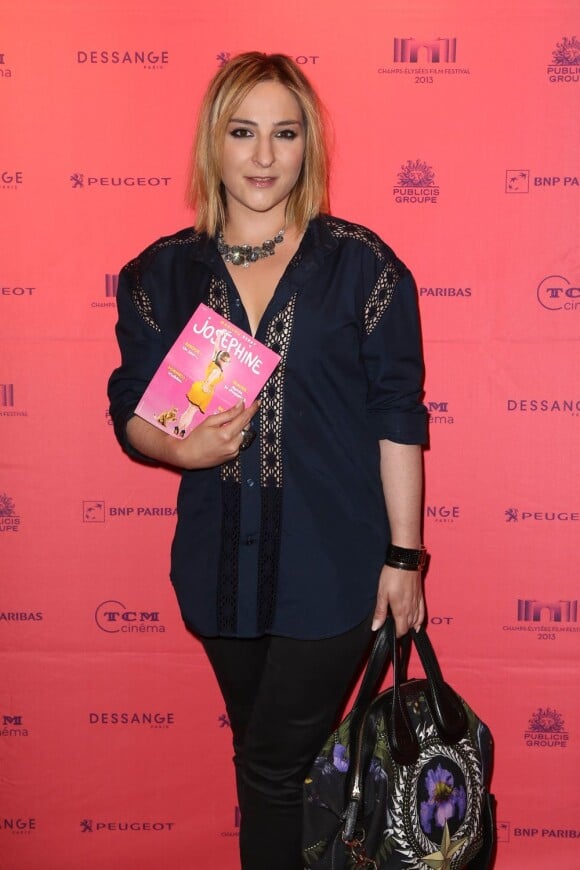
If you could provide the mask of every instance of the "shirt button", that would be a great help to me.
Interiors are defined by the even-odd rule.
[[[250,478],[249,477],[246,481],[247,486],[249,487],[253,487],[254,485],[254,480]]]
[[[245,545],[248,546],[250,546],[254,544],[256,540],[255,537],[251,536],[247,536],[245,541]]]

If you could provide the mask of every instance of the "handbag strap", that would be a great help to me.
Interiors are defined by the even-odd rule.
[[[347,790],[348,798],[342,839],[348,842],[355,840],[362,803],[362,791],[365,771],[362,770],[362,759],[368,757],[368,750],[374,748],[374,723],[372,719],[365,719],[365,714],[374,697],[389,657],[393,664],[393,687],[390,694],[391,704],[385,711],[387,736],[392,757],[396,763],[407,765],[416,761],[420,751],[417,735],[410,721],[402,686],[407,680],[407,661],[410,644],[414,644],[426,676],[425,695],[437,732],[445,743],[454,743],[462,737],[468,726],[466,713],[461,700],[444,680],[432,645],[425,630],[416,631],[412,628],[402,639],[397,639],[394,619],[390,615],[377,634],[362,682],[351,712],[350,735],[350,760]]]

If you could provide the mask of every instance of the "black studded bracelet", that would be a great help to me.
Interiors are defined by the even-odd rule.
[[[418,549],[412,549],[404,548],[389,544],[386,555],[385,562],[387,566],[409,571],[422,571],[425,565],[427,553],[425,546]]]

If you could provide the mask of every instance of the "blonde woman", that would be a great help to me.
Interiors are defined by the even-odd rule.
[[[373,231],[328,215],[327,166],[322,109],[309,81],[288,57],[250,52],[232,59],[210,82],[199,115],[191,193],[197,224],[156,242],[122,271],[118,293],[118,337],[123,360],[110,379],[111,412],[120,444],[134,457],[168,463],[183,470],[170,573],[186,625],[201,639],[222,690],[232,726],[241,821],[240,848],[243,870],[301,870],[302,780],[340,710],[372,634],[391,610],[401,635],[424,619],[420,514],[422,483],[421,443],[425,441],[426,413],[420,401],[423,370],[415,288],[408,269]],[[175,439],[133,415],[137,402],[167,350],[199,302],[207,304],[280,354],[282,360],[257,402],[208,417],[183,440]],[[258,436],[249,446],[246,434],[250,424]]]

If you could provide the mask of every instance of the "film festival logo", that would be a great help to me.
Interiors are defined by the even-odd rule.
[[[15,403],[14,402],[14,384],[0,384],[0,405],[4,408],[13,408]]]
[[[415,84],[432,84],[436,77],[454,75],[469,75],[470,71],[467,67],[457,67],[457,37],[439,37],[427,40],[413,37],[395,37],[393,43],[393,66],[378,68],[378,74],[406,75],[411,77]]]
[[[93,300],[90,304],[92,308],[97,308],[101,309],[105,308],[115,308],[119,277],[118,274],[113,274],[105,273],[104,280],[105,290],[104,295],[106,301],[100,300]]]
[[[99,629],[108,634],[151,634],[166,633],[166,626],[161,624],[159,611],[146,611],[127,608],[123,603],[117,600],[108,600],[99,604],[95,611],[94,618]]]
[[[575,36],[563,37],[561,41],[557,43],[555,48],[552,52],[552,62],[547,68],[548,80],[553,83],[576,83],[580,82],[580,40]]]
[[[16,533],[20,530],[21,519],[17,512],[13,499],[6,493],[4,492],[0,494],[0,533],[4,532],[9,533],[11,532]]]
[[[524,741],[529,748],[535,748],[539,747],[564,749],[568,747],[569,734],[566,730],[563,717],[557,710],[547,707],[537,709],[530,718],[528,724],[528,729],[524,734]]]
[[[539,599],[517,599],[517,623],[503,626],[503,631],[516,632],[523,632],[527,634],[534,634],[539,641],[554,641],[563,635],[576,635],[580,633],[580,628],[578,624],[578,600],[568,599],[553,600]]]
[[[393,61],[397,63],[410,63],[419,64],[421,57],[427,64],[450,63],[455,63],[457,58],[457,38],[438,38],[429,41],[417,39],[413,37],[403,38],[394,37]]]
[[[398,173],[397,184],[393,189],[394,202],[417,204],[437,203],[440,192],[439,188],[436,184],[434,170],[429,164],[417,158],[416,160],[409,160],[403,165]]]
[[[105,274],[105,296],[108,298],[115,298],[117,295],[117,293],[119,278],[118,274]]]
[[[580,311],[580,286],[574,286],[570,280],[566,277],[561,275],[550,275],[543,279],[539,284],[536,291],[537,299],[542,308],[551,311],[564,311],[568,313]]]
[[[2,723],[0,731],[0,736],[5,738],[22,737],[28,737],[29,735],[28,729],[23,725],[23,717],[20,715],[2,715]]]

